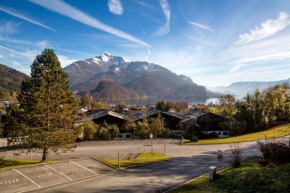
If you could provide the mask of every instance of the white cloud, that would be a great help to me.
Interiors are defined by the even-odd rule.
[[[165,16],[166,22],[164,25],[164,26],[159,27],[157,31],[156,30],[156,34],[157,36],[161,36],[165,35],[170,32],[170,15],[171,13],[169,5],[167,0],[159,0],[160,5]]]
[[[26,16],[15,11],[13,11],[2,6],[0,6],[0,11],[2,11],[6,13],[21,19],[29,22],[34,24],[45,28],[53,31],[57,31],[56,30],[41,23],[37,21],[31,19]]]
[[[256,72],[259,71],[270,70],[279,68],[290,67],[290,64],[287,64],[283,65],[274,66],[259,68],[252,71]]]
[[[118,15],[122,15],[123,13],[123,8],[120,0],[109,0],[108,2],[108,6],[111,13]]]
[[[48,0],[44,0],[40,1],[36,0],[28,0],[31,2],[41,6],[47,9],[65,16],[84,24],[92,27],[109,33],[128,40],[147,47],[151,47],[148,44],[133,36],[129,34],[112,27],[107,25],[85,13],[60,0],[56,0],[52,1]]]
[[[1,55],[0,53],[0,58],[5,58]]]
[[[22,64],[18,63],[20,62],[12,61],[12,63],[16,66],[22,67]]]
[[[34,43],[30,41],[25,40],[13,39],[7,37],[3,38],[5,37],[0,37],[0,41],[12,43],[17,44],[18,44],[33,45]]]
[[[229,74],[234,72],[238,70],[242,67],[244,66],[240,64],[239,64],[237,65],[236,65],[229,70],[228,73]]]
[[[290,58],[290,51],[286,52],[281,52],[273,54],[264,55],[251,58],[241,59],[236,62],[245,63],[246,63],[262,61],[280,60],[284,60],[285,59]]]
[[[49,43],[45,40],[41,41],[38,41],[36,44],[36,46],[42,49],[47,48],[49,45]]]
[[[23,59],[23,57],[30,60],[31,61],[33,61],[37,55],[38,55],[40,51],[36,50],[27,49],[23,52],[17,51],[13,49],[0,45],[0,51],[1,49],[11,54],[8,56],[12,58],[17,58],[22,57]]]
[[[77,51],[63,48],[55,47],[52,48],[55,50],[57,50],[70,53],[79,54],[80,55],[84,55],[92,57],[93,55],[93,54]]]
[[[76,59],[72,59],[66,56],[62,55],[57,55],[62,67],[63,68],[71,64],[76,61],[78,60]]]
[[[132,0],[132,1],[137,3],[142,6],[153,10],[157,10],[156,9],[155,7],[143,2],[135,0]]]
[[[276,19],[270,19],[262,23],[260,27],[255,27],[255,29],[250,29],[250,32],[239,35],[239,40],[235,42],[236,45],[243,44],[247,44],[247,43],[263,39],[273,35],[278,32],[286,28],[290,23],[289,16],[288,14],[284,12],[280,12],[279,17]]]
[[[213,30],[209,27],[205,25],[196,23],[191,21],[188,21],[188,23],[189,23],[196,26],[209,31],[213,32]]]
[[[9,21],[7,22],[1,23],[0,28],[0,34],[4,34],[2,35],[9,34],[14,34],[18,32],[18,28],[21,23],[19,22],[15,22]]]

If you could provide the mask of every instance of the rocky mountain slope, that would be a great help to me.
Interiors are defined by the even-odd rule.
[[[128,88],[138,93],[139,96],[160,97],[167,96],[176,97],[174,96],[183,97],[187,95],[186,91],[176,95],[175,93],[179,93],[177,89],[189,85],[197,93],[193,95],[208,98],[208,96],[205,87],[194,84],[191,78],[182,75],[178,75],[159,65],[142,61],[137,61],[131,62],[119,56],[116,56],[105,52],[100,56],[75,62],[63,69],[68,73],[71,89],[86,92],[90,92],[102,81],[110,81],[125,88]],[[106,97],[112,96],[112,94],[107,93]],[[128,97],[132,97],[131,93]]]

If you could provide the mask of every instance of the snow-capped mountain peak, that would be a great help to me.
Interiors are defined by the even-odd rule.
[[[113,55],[107,52],[105,52],[100,56],[96,58],[98,58],[104,62],[108,63],[110,65],[122,65],[124,63],[129,63],[130,61],[122,57]]]

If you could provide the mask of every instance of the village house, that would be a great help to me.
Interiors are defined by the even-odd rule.
[[[183,115],[184,119],[179,123],[183,126],[190,122],[194,122],[199,129],[205,134],[216,133],[219,138],[228,137],[229,135],[229,131],[225,124],[226,120],[224,117],[210,112],[203,111],[199,109],[190,109],[188,110],[183,112]]]
[[[146,110],[134,112],[127,110],[122,110],[117,112],[107,109],[99,109],[95,110],[90,110],[84,113],[97,124],[101,125],[105,122],[109,124],[116,124],[120,129],[120,133],[119,138],[124,139],[132,138],[131,133],[127,133],[121,129],[123,125],[128,122],[141,122],[145,119],[150,120],[150,118],[157,118],[159,115],[164,121],[165,127],[170,129],[170,137],[181,137],[185,133],[184,126],[191,121],[194,121],[202,130],[206,134],[215,132],[219,137],[225,137],[229,136],[229,132],[224,127],[225,118],[221,116],[208,112],[203,111],[198,109],[191,109],[181,112],[162,112],[158,110]]]

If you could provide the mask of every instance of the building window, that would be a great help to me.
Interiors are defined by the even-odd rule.
[[[127,133],[126,138],[131,138],[131,136],[132,135],[128,134]]]
[[[221,135],[221,132],[218,132],[219,135]]]
[[[223,135],[228,135],[228,132],[223,132]]]

